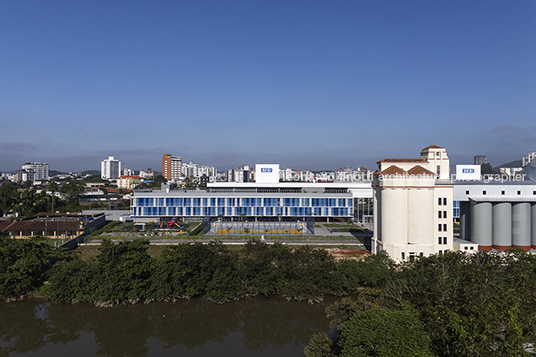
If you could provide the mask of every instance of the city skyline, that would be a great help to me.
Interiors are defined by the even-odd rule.
[[[157,4],[127,1],[82,3],[25,1],[0,3],[1,67],[6,69],[0,76],[0,172],[14,171],[28,161],[47,162],[52,170],[67,171],[97,170],[101,160],[112,155],[134,170],[158,169],[164,152],[223,170],[246,164],[273,163],[298,169],[333,170],[348,166],[375,169],[377,160],[387,157],[414,157],[414,146],[438,145],[447,148],[452,163],[472,163],[474,155],[486,155],[493,166],[520,159],[522,155],[536,150],[536,46],[536,1],[441,1],[421,1],[349,2],[274,1],[270,2],[184,2],[164,1]]]

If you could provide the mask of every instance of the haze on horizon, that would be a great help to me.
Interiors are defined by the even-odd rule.
[[[375,162],[385,157],[417,157],[421,149],[433,143],[446,148],[452,163],[472,163],[474,155],[484,154],[494,166],[521,158],[522,154],[536,150],[536,1],[462,1],[284,1],[102,1],[82,2],[29,0],[0,2],[0,11],[0,172],[14,171],[27,161],[48,162],[51,170],[67,171],[100,170],[100,161],[112,155],[134,170],[159,169],[164,152],[223,170],[245,164],[279,163],[281,168],[320,170],[363,166],[374,170]]]

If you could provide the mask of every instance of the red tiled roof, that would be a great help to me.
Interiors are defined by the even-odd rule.
[[[403,175],[407,174],[407,172],[401,168],[395,165],[391,165],[393,166],[390,166],[386,169],[377,173],[377,174],[390,175]]]
[[[431,175],[435,176],[435,173],[419,165],[417,165],[407,171],[409,174],[414,175]]]
[[[427,149],[433,148],[438,149],[443,149],[445,148],[435,145],[431,145],[427,147],[426,146],[423,150],[422,148],[423,151]]]

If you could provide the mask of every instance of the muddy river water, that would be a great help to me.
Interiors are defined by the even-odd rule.
[[[315,332],[329,332],[329,323],[325,315],[325,307],[337,299],[329,297],[321,304],[309,304],[305,302],[288,301],[280,297],[258,297],[221,304],[215,304],[202,299],[185,300],[171,303],[160,303],[140,304],[108,308],[96,307],[90,304],[60,304],[34,299],[6,304],[0,302],[0,356],[182,356],[303,356],[304,347]]]

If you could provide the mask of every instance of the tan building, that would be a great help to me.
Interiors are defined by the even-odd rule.
[[[128,189],[132,189],[139,185],[143,180],[144,179],[139,176],[122,176],[117,179],[117,187],[120,188]]]
[[[393,260],[400,262],[416,256],[428,256],[432,254],[440,253],[453,248],[452,220],[453,204],[453,186],[450,179],[449,160],[445,148],[434,145],[422,149],[420,158],[414,159],[384,159],[378,162],[378,170],[373,173],[374,209],[374,235],[372,241],[372,254],[383,250],[387,251]]]
[[[174,157],[170,154],[164,154],[162,158],[162,175],[168,180],[178,180],[183,176],[182,171],[183,167],[182,158],[180,157]]]

